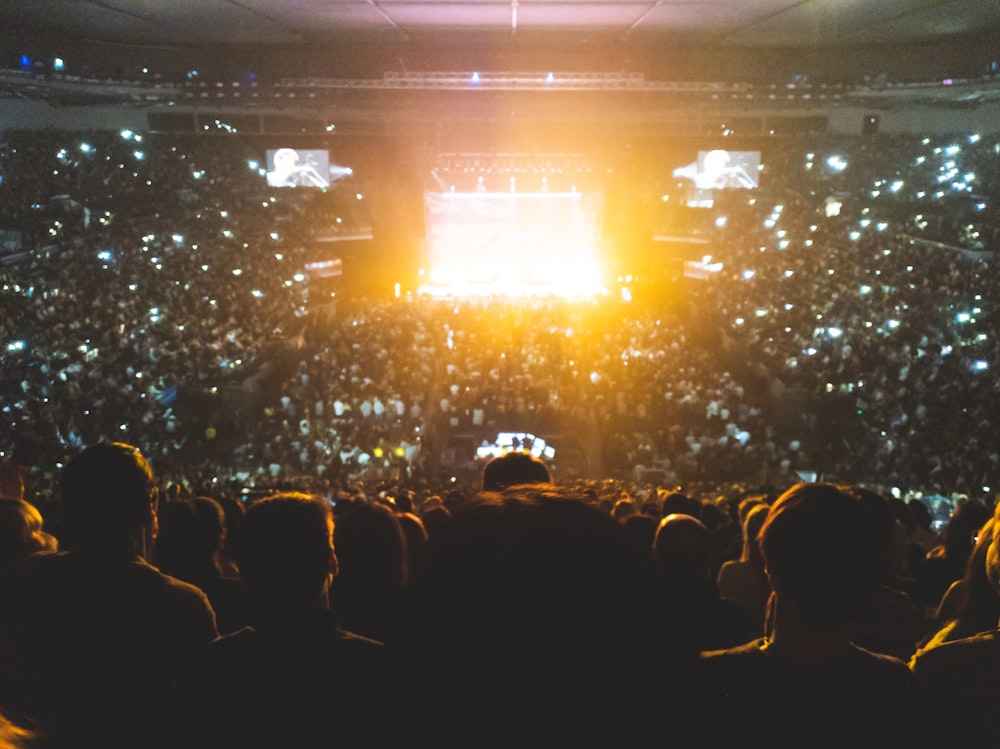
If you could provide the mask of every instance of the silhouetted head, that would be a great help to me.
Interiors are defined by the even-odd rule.
[[[673,491],[665,494],[661,507],[661,516],[665,517],[671,514],[684,514],[696,518],[700,518],[701,504],[680,491]]]
[[[433,536],[440,527],[451,517],[451,513],[447,508],[442,505],[437,505],[425,510],[422,517],[422,522],[428,537]]]
[[[222,548],[226,534],[224,510],[218,501],[209,497],[200,496],[189,499],[196,521],[196,534],[194,540],[197,556],[206,561],[211,560],[216,552]]]
[[[338,520],[335,535],[341,579],[338,583],[350,581],[356,584],[362,584],[372,592],[382,592],[399,588],[406,579],[406,554],[405,537],[396,516],[388,509],[382,506],[360,504],[344,514]]]
[[[43,519],[38,509],[24,500],[14,499],[0,499],[0,577],[10,575],[21,560],[33,553],[45,550],[54,550],[57,545],[56,539],[43,530]]]
[[[612,517],[618,522],[622,522],[626,519],[636,515],[637,511],[635,503],[630,498],[621,498],[616,501],[611,512]]]
[[[978,547],[984,543],[988,543],[985,559],[986,574],[994,590],[1000,595],[1000,502],[995,509],[991,524],[983,528],[980,534],[980,538],[976,545]],[[988,538],[983,538],[988,535]]]
[[[653,557],[659,569],[666,577],[679,583],[692,583],[708,580],[712,561],[712,539],[710,531],[697,519],[685,514],[670,514],[661,520],[655,538],[653,550]]]
[[[547,484],[552,482],[551,476],[545,464],[539,459],[525,453],[512,452],[495,458],[488,463],[484,470],[482,487],[484,491],[501,491],[507,487],[523,484]]]
[[[990,511],[983,503],[977,500],[959,502],[947,525],[942,532],[942,543],[944,547],[946,557],[956,561],[960,564],[964,564],[972,550],[974,538],[990,516]]]
[[[759,541],[760,532],[769,513],[769,506],[761,503],[753,506],[746,515],[742,530],[743,543],[741,561],[746,562],[754,561],[762,563]]]
[[[420,518],[409,512],[397,514],[397,520],[405,538],[407,557],[407,567],[408,573],[412,573],[417,567],[422,556],[428,537],[427,532]]]
[[[69,462],[62,476],[63,519],[68,545],[72,548],[86,548],[93,551],[116,552],[127,550],[145,538],[151,542],[156,526],[156,498],[153,472],[149,463],[137,448],[128,444],[111,442],[98,444],[86,449]]]
[[[803,621],[818,628],[836,629],[845,625],[863,602],[877,578],[880,560],[877,540],[860,502],[837,487],[829,484],[813,483],[795,485],[779,497],[771,508],[760,533],[760,543],[768,575],[779,601],[785,597],[796,606]]]
[[[331,507],[318,498],[306,494],[284,493],[258,500],[248,508],[240,524],[235,553],[241,576],[248,589],[265,604],[310,604],[325,597],[330,578],[338,569],[333,543],[334,523]]]
[[[216,500],[206,497],[197,497],[192,499],[161,502],[158,509],[159,519],[159,532],[153,554],[154,563],[163,571],[180,579],[197,584],[205,578],[218,572],[216,553],[221,550],[225,533],[223,510]]]
[[[186,500],[161,502],[158,508],[158,534],[152,556],[152,560],[156,567],[167,574],[191,582],[195,565],[192,560],[192,541],[196,533],[196,524],[193,507]]]

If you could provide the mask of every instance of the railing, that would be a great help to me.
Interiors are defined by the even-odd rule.
[[[727,99],[765,104],[854,100],[859,103],[914,103],[950,106],[976,104],[1000,99],[1000,79],[950,80],[921,83],[892,83],[879,81],[871,85],[812,85],[805,83],[758,85],[746,83],[662,81],[647,80],[642,73],[543,72],[539,73],[496,72],[387,72],[380,78],[284,78],[273,84],[234,81],[210,83],[196,80],[177,82],[98,79],[59,73],[0,68],[0,97],[34,98],[55,101],[89,99],[93,101],[157,105],[227,101],[236,105],[272,102],[279,103],[292,99],[321,100],[334,96],[337,91],[370,90],[471,91],[545,91],[634,92],[654,94],[675,94],[699,97],[707,101]]]

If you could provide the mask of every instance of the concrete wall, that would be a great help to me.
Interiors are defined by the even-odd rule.
[[[943,107],[916,106],[900,107],[884,110],[856,106],[832,108],[828,111],[830,131],[839,134],[861,134],[864,117],[870,114],[879,116],[878,132],[891,134],[936,135],[958,132],[963,133],[978,133],[985,135],[1000,131],[1000,103],[990,103],[967,109],[951,109]]]
[[[116,130],[127,128],[138,131],[144,131],[149,128],[145,109],[110,105],[67,107],[53,107],[42,101],[15,99],[0,99],[0,133],[13,129],[101,130]]]

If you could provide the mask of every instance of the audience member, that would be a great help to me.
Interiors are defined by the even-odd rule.
[[[960,502],[942,533],[941,542],[929,552],[919,570],[916,585],[916,602],[927,610],[929,619],[936,612],[943,596],[951,584],[963,576],[978,533],[990,516],[989,511],[982,502],[976,501]]]
[[[923,615],[907,594],[897,588],[898,572],[903,566],[902,559],[894,558],[894,554],[903,552],[903,547],[892,542],[902,531],[885,499],[874,491],[860,487],[846,487],[842,490],[856,499],[864,511],[866,528],[864,532],[871,539],[879,558],[878,575],[865,603],[853,618],[849,628],[850,638],[855,644],[872,651],[897,657],[905,662],[912,656],[917,642],[925,635],[925,623]]]
[[[338,746],[359,747],[379,745],[384,726],[375,709],[388,687],[381,644],[341,629],[328,606],[328,589],[339,567],[334,549],[334,520],[329,504],[311,495],[284,493],[258,500],[249,507],[240,527],[236,556],[243,580],[261,609],[255,625],[214,641],[186,689],[191,746],[212,747]]]
[[[740,609],[749,622],[759,630],[759,634],[763,634],[767,605],[771,592],[759,543],[759,533],[768,515],[769,505],[758,503],[750,508],[743,522],[743,541],[740,559],[727,561],[721,567],[717,580],[717,586],[720,598],[734,602]]]
[[[204,593],[193,586],[163,574],[146,562],[157,532],[157,500],[152,467],[135,447],[118,443],[102,443],[84,450],[67,465],[61,481],[66,552],[28,558],[14,578],[3,619],[4,703],[31,717],[51,746],[94,747],[123,746],[175,746],[177,679],[217,634],[213,612]]]
[[[933,746],[994,747],[1000,744],[1000,715],[996,708],[1000,695],[1000,630],[995,623],[992,629],[961,639],[953,640],[919,651],[909,663],[923,696],[926,707],[920,726]],[[1000,593],[1000,505],[997,505],[986,541],[985,568],[986,576],[995,592]]]
[[[0,601],[5,598],[12,577],[23,560],[36,552],[57,550],[58,543],[55,537],[43,530],[43,519],[39,511],[31,504],[19,499],[0,499]]]
[[[900,660],[866,651],[850,642],[848,630],[851,619],[860,610],[878,576],[879,556],[858,501],[830,484],[799,484],[781,495],[771,508],[759,537],[773,595],[773,609],[766,637],[734,649],[704,653],[702,662],[709,714],[721,717],[706,726],[709,746],[733,745],[738,742],[779,747],[911,746],[915,736],[916,705],[911,677]]]
[[[712,577],[712,539],[710,531],[697,519],[685,514],[671,514],[662,519],[656,532],[653,548],[653,556],[664,592],[675,614],[682,620],[688,641],[695,643],[699,650],[716,650],[741,644],[752,638],[759,630],[734,603],[720,598]]]
[[[629,746],[648,741],[660,726],[669,724],[679,743],[685,742],[688,643],[672,628],[670,617],[660,617],[650,567],[625,539],[617,522],[588,506],[580,494],[541,485],[490,496],[460,511],[430,536],[422,569],[409,586],[400,617],[386,642],[399,660],[401,679],[396,689],[409,696],[398,724],[406,737],[419,736],[434,746]]]
[[[412,575],[419,567],[428,538],[423,522],[412,512],[397,513],[397,520],[405,538],[406,558],[406,567],[408,575]]]
[[[344,627],[350,631],[379,640],[384,640],[386,623],[408,574],[406,539],[395,515],[385,507],[374,505],[358,505],[338,517],[334,539],[337,550],[339,572],[330,587],[330,605]]]
[[[238,579],[224,576],[220,568],[219,559],[225,540],[224,512],[218,502],[207,496],[161,504],[158,534],[153,557],[156,566],[162,571],[199,588],[206,594],[216,614],[218,630],[222,634],[228,634],[250,624],[253,616],[253,607],[248,593]]]
[[[482,486],[483,491],[501,491],[507,487],[522,484],[547,484],[552,483],[551,476],[546,466],[541,460],[526,453],[516,452],[510,452],[492,459],[484,468]]]
[[[992,517],[980,531],[963,577],[948,588],[934,617],[934,623],[938,626],[920,650],[929,649],[950,641],[964,638],[995,629],[1000,618],[1000,597],[994,589],[987,574],[986,563],[987,553],[992,542],[994,521]]]

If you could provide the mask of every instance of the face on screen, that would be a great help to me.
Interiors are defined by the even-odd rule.
[[[760,168],[760,151],[728,151],[721,148],[708,151],[700,151],[696,162],[674,169],[673,176],[691,181],[698,189],[751,189],[757,187]]]
[[[326,150],[310,149],[296,149],[286,147],[267,151],[268,170],[266,176],[267,184],[272,187],[308,187],[325,188],[329,186],[329,155]]]

